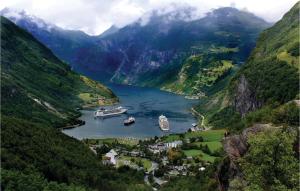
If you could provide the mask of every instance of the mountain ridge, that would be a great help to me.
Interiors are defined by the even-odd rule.
[[[84,39],[85,43],[77,42],[71,39],[65,39],[63,35],[58,30],[57,34],[45,34],[45,39],[43,32],[31,31],[34,35],[51,49],[56,55],[70,63],[74,70],[102,80],[141,86],[146,86],[163,87],[163,82],[167,80],[170,74],[179,72],[183,64],[185,59],[192,55],[203,51],[211,45],[228,47],[230,48],[239,45],[238,54],[233,53],[238,65],[245,60],[255,43],[255,38],[260,30],[270,25],[270,24],[250,13],[231,8],[226,7],[214,10],[210,13],[200,19],[193,19],[189,9],[182,9],[164,13],[153,12],[149,15],[146,23],[141,19],[133,23],[114,31],[107,35]],[[226,26],[225,22],[232,27],[227,27],[225,31],[217,31],[222,27]],[[23,25],[19,23],[20,26],[30,31],[30,25]],[[53,41],[60,41],[60,43],[47,42],[47,38]],[[245,28],[240,23],[250,26]],[[222,44],[213,44],[218,41]],[[173,41],[174,37],[176,37],[177,41]],[[238,39],[244,42],[237,42]],[[170,68],[170,72],[165,72]]]

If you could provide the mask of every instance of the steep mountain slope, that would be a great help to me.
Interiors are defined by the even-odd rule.
[[[257,109],[268,102],[278,102],[281,104],[294,99],[298,93],[299,83],[299,40],[299,4],[296,4],[282,19],[271,28],[264,31],[260,36],[258,40],[257,45],[246,64],[238,73],[233,80],[231,86],[231,90],[235,99],[234,105],[236,110],[243,115],[250,111]],[[247,99],[242,99],[246,96],[249,98]],[[251,94],[248,97],[246,94]]]
[[[186,19],[192,10],[179,10],[161,15],[154,12],[147,23],[143,23],[141,20],[136,22],[121,29],[116,32],[101,39],[96,46],[88,48],[82,50],[77,59],[76,64],[77,69],[97,73],[104,70],[109,74],[111,81],[138,85],[155,86],[161,87],[165,84],[173,83],[178,79],[175,74],[179,73],[185,60],[189,57],[195,55],[200,56],[205,53],[218,52],[217,57],[223,57],[237,64],[244,61],[254,46],[256,37],[260,31],[270,25],[266,22],[250,13],[237,10],[233,8],[220,8],[212,12],[203,18],[192,21]]]
[[[91,103],[97,104],[97,98],[104,98],[110,101],[116,101],[114,94],[108,89],[102,85],[77,74],[73,72],[67,64],[63,63],[54,56],[51,51],[37,41],[28,33],[14,26],[4,18],[2,18],[1,40],[2,38],[1,47],[2,48],[1,55],[2,59],[1,70],[1,78],[2,82],[1,86],[3,91],[2,98],[3,103],[2,105],[4,109],[1,114],[7,115],[22,116],[22,118],[31,118],[36,120],[36,122],[40,122],[42,115],[47,119],[56,119],[63,122],[79,114],[74,110],[84,104],[86,100],[82,100],[82,95],[87,94],[94,98]],[[28,110],[23,107],[30,103],[30,106],[37,110]],[[49,110],[51,114],[42,114]],[[14,105],[14,108],[10,108],[9,105]]]
[[[81,92],[97,97],[116,100],[112,92],[101,84],[73,72],[68,65],[62,62],[47,48],[26,31],[20,28],[5,18],[1,16],[1,169],[1,190],[92,190],[131,190],[131,184],[138,184],[143,190],[143,175],[135,171],[127,170],[118,172],[102,165],[98,159],[88,147],[77,140],[67,136],[56,128],[69,123],[80,114],[76,109],[86,103],[81,98]]]
[[[81,31],[71,30],[65,30],[61,28],[50,23],[48,23],[41,19],[31,15],[28,15],[25,11],[19,12],[15,10],[7,8],[0,11],[0,15],[5,17],[9,19],[22,28],[25,29],[41,42],[51,49],[54,54],[60,58],[60,59],[70,63],[71,65],[74,61],[75,56],[77,52],[81,47],[90,46],[95,43],[97,37],[90,36]]]
[[[191,8],[181,8],[161,14],[156,11],[142,18],[135,22],[120,29],[112,27],[103,34],[96,37],[89,37],[78,32],[74,31],[65,31],[54,26],[40,27],[43,21],[36,22],[33,18],[23,13],[16,18],[6,10],[6,15],[17,24],[23,28],[29,31],[38,39],[49,47],[56,55],[70,63],[75,70],[97,79],[108,80],[119,83],[134,84],[134,85],[163,87],[164,89],[189,95],[194,95],[213,92],[221,88],[213,88],[218,81],[222,81],[217,87],[222,87],[227,78],[223,81],[218,78],[224,78],[235,71],[232,66],[230,70],[219,70],[218,67],[222,67],[224,62],[239,65],[245,61],[255,44],[255,40],[259,32],[269,26],[270,24],[248,12],[238,10],[234,8],[226,7],[209,12],[204,18],[194,20],[193,16],[194,10]],[[187,80],[191,83],[182,83],[181,77],[185,72],[190,73],[185,69],[189,67],[189,61],[191,56],[204,57],[215,57],[208,65],[204,66],[200,63],[207,59],[205,58],[195,64],[198,71],[194,75],[190,75]],[[199,86],[197,74],[200,75],[203,67],[218,71],[210,81]],[[217,69],[214,69],[216,64]]]
[[[299,32],[299,3],[297,3],[286,15],[272,27],[262,32],[257,42],[256,47],[247,61],[241,68],[233,78],[227,88],[222,92],[208,98],[198,107],[198,110],[208,115],[208,121],[217,126],[230,126],[239,124],[241,129],[247,124],[236,123],[240,120],[240,116],[244,117],[243,123],[252,123],[256,121],[260,121],[271,122],[278,121],[278,116],[282,121],[286,117],[280,117],[280,115],[289,115],[294,117],[288,118],[284,121],[293,125],[299,124],[297,118],[297,114],[293,113],[297,111],[297,105],[291,100],[299,99]]]
[[[225,90],[214,95],[203,101],[197,109],[204,114],[206,122],[215,128],[227,128],[229,131],[229,136],[225,137],[223,142],[224,150],[226,154],[223,161],[219,164],[218,173],[218,177],[221,189],[230,191],[239,190],[299,190],[299,174],[296,169],[299,163],[299,115],[300,111],[299,96],[299,33],[300,28],[299,23],[299,2],[272,27],[262,32],[257,42],[256,47],[247,61],[234,76]]]

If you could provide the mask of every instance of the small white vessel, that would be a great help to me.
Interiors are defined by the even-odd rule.
[[[103,108],[99,110],[95,111],[94,116],[97,117],[106,117],[118,115],[128,112],[126,111],[128,110],[124,108],[120,106],[120,107],[115,108],[111,109],[103,109]]]
[[[163,115],[160,115],[159,118],[159,125],[161,129],[161,130],[166,131],[170,130],[169,129],[169,123],[167,117]]]
[[[197,127],[197,123],[192,123],[193,128],[194,127]]]
[[[135,118],[133,117],[129,117],[128,119],[124,120],[124,125],[129,125],[135,123]]]

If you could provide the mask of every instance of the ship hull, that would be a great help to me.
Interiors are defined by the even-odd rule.
[[[159,126],[162,131],[169,131],[169,124],[167,121],[167,124],[164,124],[159,121]],[[166,123],[166,122],[165,121],[165,123]]]
[[[130,121],[128,122],[124,122],[124,125],[127,126],[131,125],[132,124],[136,122],[134,121]]]
[[[107,118],[117,116],[125,113],[128,111],[125,109],[121,110],[123,111],[113,113],[105,114],[95,114],[95,117],[98,118]]]

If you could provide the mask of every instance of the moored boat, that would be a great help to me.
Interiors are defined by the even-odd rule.
[[[101,108],[100,110],[95,111],[94,116],[97,117],[108,117],[122,114],[127,112],[127,109],[124,108],[120,106],[120,107],[115,108],[111,109],[105,109]]]
[[[124,125],[129,125],[135,123],[135,118],[133,117],[129,117],[128,119],[124,120]]]
[[[160,114],[159,118],[158,122],[159,120],[159,125],[161,129],[161,130],[166,131],[170,130],[169,129],[169,123],[167,117],[163,115],[161,115]]]

